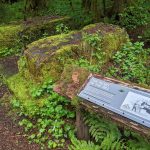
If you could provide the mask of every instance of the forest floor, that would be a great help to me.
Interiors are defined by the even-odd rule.
[[[8,92],[8,91],[7,87],[3,84],[2,85],[2,81],[0,81],[0,150],[39,150],[40,148],[38,145],[34,144],[29,144],[27,139],[24,135],[22,128],[17,125],[9,113],[9,108],[2,105],[2,99],[1,99],[4,94]],[[14,57],[9,57],[2,59],[0,59],[0,73],[7,77],[12,75],[18,72],[17,63],[18,57],[12,56]]]
[[[23,132],[22,128],[19,127],[8,114],[8,113],[7,109],[2,106],[0,106],[0,150],[38,150],[40,149],[38,145],[34,144],[29,144],[28,141],[24,135]]]

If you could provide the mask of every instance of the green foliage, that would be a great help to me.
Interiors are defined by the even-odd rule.
[[[56,32],[60,34],[66,33],[66,35],[69,31],[69,28],[65,25],[62,23],[61,23],[57,25],[56,28]]]
[[[149,44],[150,40],[150,29],[149,28],[145,30],[142,36],[142,39],[145,41],[143,42],[148,42]]]
[[[102,65],[105,57],[105,53],[102,49],[101,46],[102,48],[102,36],[98,33],[94,34],[84,34],[83,39],[90,47],[91,51],[90,56],[90,64],[92,64],[95,59],[97,65],[99,65],[99,67]]]
[[[28,103],[20,102],[22,101],[16,99],[12,99],[11,103],[14,109],[18,112],[19,116],[21,116],[22,120],[20,120],[19,125],[24,127],[24,129],[27,135],[30,142],[34,142],[41,145],[41,147],[45,148],[47,147],[51,149],[54,148],[60,148],[64,147],[65,142],[69,137],[69,135],[74,133],[74,128],[71,122],[72,122],[75,116],[75,112],[71,110],[70,101],[63,97],[52,91],[53,84],[53,80],[48,80],[38,87],[33,93],[31,91],[33,97],[35,98],[36,103],[33,103],[29,101]],[[36,99],[41,97],[42,95],[43,99],[39,99],[39,101]]]
[[[3,57],[8,56],[12,54],[13,54],[14,51],[12,50],[14,49],[4,48],[0,50],[0,57]]]
[[[100,150],[100,146],[94,144],[93,142],[89,141],[88,142],[81,140],[77,140],[75,137],[71,139],[72,145],[69,146],[69,150]]]
[[[75,65],[88,69],[89,71],[96,72],[98,73],[100,69],[100,67],[96,64],[92,64],[94,65],[90,64],[89,60],[88,60],[84,58],[81,58],[73,63],[77,64]]]
[[[21,1],[21,0],[17,2],[12,4],[9,3],[5,4],[0,2],[0,16],[1,20],[0,18],[0,23],[7,23],[13,21],[22,19],[23,17],[24,1]]]
[[[87,42],[90,46],[98,50],[99,50],[101,45],[100,46],[101,39],[99,34],[98,33],[94,34],[87,34],[85,33],[83,37],[83,40]]]
[[[38,87],[33,87],[31,90],[31,94],[33,98],[38,98],[42,96],[45,92],[49,94],[51,94],[51,93],[53,89],[53,83],[52,79],[48,79],[50,80],[44,82],[41,86],[37,88]]]
[[[0,51],[0,58],[3,57],[4,57],[16,54],[17,56],[20,52],[20,49],[16,48],[1,48]]]
[[[128,139],[127,143],[126,141],[127,149],[128,150],[149,150],[150,145],[149,141],[138,134],[134,132],[128,130],[124,130],[124,137]]]
[[[94,19],[92,12],[86,13],[85,12],[85,11],[80,8],[80,6],[79,4],[79,8],[78,8],[74,11],[71,12],[70,15],[71,16],[74,23],[75,23],[75,27],[77,28],[82,27],[84,26],[92,23]]]
[[[91,12],[87,13],[86,14],[82,7],[82,1],[80,0],[74,0],[72,1],[73,5],[71,7],[70,2],[69,0],[63,1],[65,0],[54,0],[49,2],[47,11],[43,12],[45,14],[51,15],[70,16],[72,18],[72,22],[73,22],[75,27],[78,28],[82,27],[91,23],[92,23],[93,19],[93,14],[92,16]]]
[[[129,42],[123,46],[121,50],[116,53],[113,57],[113,66],[110,67],[108,72],[107,75],[117,77],[123,78],[125,80],[129,80],[136,83],[148,84],[149,86],[149,76],[148,61],[148,57],[150,53],[149,49],[145,50],[143,47],[143,43],[142,42],[138,42],[134,43]]]
[[[120,14],[121,18],[120,23],[121,25],[128,29],[133,29],[140,26],[147,25],[149,22],[150,17],[148,8],[144,7],[146,5],[142,5],[144,4],[144,1],[140,1],[142,2],[136,2],[138,3],[134,6],[132,6],[126,7],[124,11],[122,11],[124,12]]]
[[[85,41],[88,46],[88,49],[90,49],[89,60],[87,58],[88,56],[84,58],[85,57],[82,57],[74,63],[77,65],[81,67],[87,68],[89,70],[93,72],[97,72],[97,73],[99,72],[101,67],[104,63],[105,56],[105,52],[103,51],[101,47],[102,47],[102,37],[98,34],[100,33],[95,33],[97,34],[84,34],[83,39],[84,43]]]
[[[128,130],[124,130],[124,133],[122,133],[119,129],[116,124],[112,123],[112,122],[107,120],[102,117],[98,116],[95,114],[86,113],[85,116],[85,122],[89,127],[90,128],[89,131],[92,137],[98,146],[99,145],[100,145],[100,149],[105,150],[120,150],[124,149],[129,150],[149,150],[150,145],[148,141],[144,138],[138,134]]]
[[[92,137],[95,139],[96,143],[100,144],[101,149],[106,150],[104,149],[110,150],[108,149],[115,150],[119,150],[125,147],[124,146],[124,145],[120,139],[121,138],[121,134],[116,125],[109,122],[104,119],[94,115],[86,115],[85,119],[85,123],[90,127],[89,131]]]

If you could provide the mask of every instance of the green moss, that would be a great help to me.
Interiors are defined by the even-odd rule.
[[[7,84],[10,90],[14,93],[15,97],[16,97],[21,100],[30,100],[30,97],[28,89],[30,88],[31,82],[29,81],[27,82],[20,74],[16,74],[18,75],[15,75],[7,79]]]
[[[63,70],[63,69],[65,65],[66,64],[70,63],[70,60],[77,60],[84,56],[86,59],[90,58],[91,47],[89,47],[87,43],[82,39],[83,34],[87,33],[90,34],[94,34],[98,32],[100,37],[102,37],[102,41],[100,44],[101,49],[105,52],[105,57],[107,57],[103,59],[105,64],[112,57],[112,55],[115,51],[119,50],[123,43],[125,43],[128,39],[127,33],[122,29],[121,30],[118,26],[108,25],[107,25],[100,23],[96,24],[89,25],[85,27],[80,31],[74,31],[67,34],[63,34],[47,37],[34,42],[27,46],[27,50],[25,51],[25,55],[27,59],[28,64],[28,68],[31,74],[33,74],[35,77],[40,78],[50,75],[58,79]],[[96,63],[96,60],[92,62]]]
[[[6,48],[19,49],[24,46],[42,37],[45,33],[49,35],[53,35],[56,34],[56,26],[61,23],[66,23],[66,25],[69,21],[69,17],[48,18],[43,18],[45,17],[41,18],[31,19],[30,20],[26,22],[22,22],[8,25],[0,26],[0,51]],[[43,45],[43,48],[45,48],[46,45]]]
[[[126,43],[129,39],[127,33],[122,30],[121,32],[119,31],[114,32],[116,33],[112,33],[106,34],[104,37],[103,35],[102,46],[103,51],[107,52],[106,53],[106,61],[108,61],[117,50],[121,50],[120,49],[124,43]]]
[[[65,64],[69,63],[78,56],[77,55],[77,54],[79,51],[76,53],[74,53],[74,48],[78,46],[76,45],[67,45],[62,47],[57,51],[56,52],[51,59],[49,63],[43,64],[43,67],[41,69],[41,79],[44,78],[46,78],[46,76],[50,76],[54,78],[54,80],[58,80],[59,79],[62,72],[64,68]]]
[[[46,38],[39,39],[38,41],[35,41],[28,45],[27,48],[30,49],[31,49],[38,46],[38,48],[49,48],[53,46],[57,46],[60,42],[67,42],[68,41],[67,38],[71,37],[71,34],[75,32],[70,32],[72,33],[66,34],[56,35],[50,36]]]
[[[96,24],[91,24],[86,26],[81,30],[85,31],[92,28],[96,27]]]
[[[20,25],[7,25],[5,26],[0,26],[0,49],[5,48],[10,48],[14,46],[15,46],[15,43],[16,45],[18,41],[16,40],[20,39],[18,37],[18,33],[22,30],[22,26]]]
[[[80,98],[76,96],[71,100],[71,104],[76,107],[78,107],[80,103]]]
[[[40,76],[39,75],[44,77],[46,74],[51,75],[49,74],[56,75],[54,74],[58,75],[62,70],[63,65],[71,58],[73,59],[74,58],[76,54],[74,52],[74,47],[77,47],[78,43],[74,43],[74,39],[73,36],[74,34],[78,34],[79,33],[74,31],[67,34],[63,34],[59,35],[51,36],[47,38],[41,39],[32,43],[29,46],[28,44],[28,48],[25,52],[25,55],[27,59],[29,70],[30,72],[36,76]],[[78,53],[78,51],[75,52]]]
[[[24,111],[26,111],[30,118],[30,115],[32,118],[32,116],[37,110],[38,112],[37,107],[38,109],[43,106],[46,100],[46,98],[44,97],[42,97],[37,100],[37,99],[32,97],[31,95],[31,91],[35,86],[36,88],[41,84],[36,82],[32,81],[34,80],[29,80],[28,78],[28,82],[21,74],[16,74],[18,75],[15,75],[7,79],[7,84],[10,90],[13,94],[13,99],[18,99],[16,100],[20,102],[23,107]]]

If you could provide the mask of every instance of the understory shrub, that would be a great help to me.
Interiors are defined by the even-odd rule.
[[[149,76],[150,74],[149,61],[150,49],[145,49],[143,48],[144,44],[142,42],[138,42],[134,43],[128,42],[128,43],[124,45],[120,51],[116,52],[116,53],[113,57],[112,61],[113,65],[110,67],[109,68],[107,74],[108,76],[112,76],[120,79],[127,80],[128,80],[135,83],[145,84],[150,85],[150,80]]]
[[[127,29],[135,29],[137,27],[147,25],[149,22],[150,16],[149,12],[149,8],[145,5],[146,2],[142,0],[143,1],[137,1],[135,5],[126,7],[124,11],[120,14],[121,20],[120,19],[120,24],[126,28]]]

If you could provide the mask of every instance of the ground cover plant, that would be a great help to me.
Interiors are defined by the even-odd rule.
[[[30,102],[26,103],[25,103],[14,97],[12,98],[11,103],[13,108],[17,113],[20,117],[19,125],[23,127],[27,137],[28,138],[30,142],[34,142],[41,145],[41,149],[45,149],[47,146],[49,149],[60,148],[64,148],[66,147],[66,143],[65,143],[74,132],[74,126],[71,124],[74,122],[75,114],[74,109],[70,107],[70,101],[54,92],[52,91],[53,84],[52,80],[48,80],[48,81],[43,83],[42,85],[37,88],[31,88],[31,97],[36,98],[34,99],[35,103]],[[43,101],[39,100],[40,97],[43,97]],[[40,103],[39,105],[36,103]]]
[[[91,139],[93,140],[89,141],[79,140],[73,136],[72,136],[71,140],[72,144],[69,146],[69,150],[77,150],[81,149],[86,150],[141,150],[139,149],[147,150],[149,149],[150,143],[149,144],[148,140],[144,139],[138,134],[133,132],[129,129],[124,129],[123,131],[120,127],[119,129],[116,124],[111,122],[112,121],[107,120],[103,117],[92,113],[84,112],[85,114],[85,119],[84,117],[85,122],[89,127],[89,131],[92,138]]]
[[[107,75],[109,76],[113,76],[120,79],[127,80],[128,80],[135,83],[144,84],[150,85],[150,81],[149,74],[150,76],[149,63],[150,49],[144,49],[143,46],[144,46],[143,42],[139,42],[133,43],[129,42],[123,46],[121,50],[116,53],[113,57],[113,64],[109,69]]]

